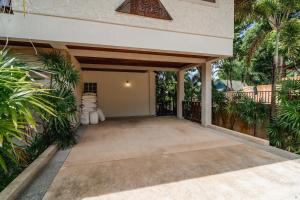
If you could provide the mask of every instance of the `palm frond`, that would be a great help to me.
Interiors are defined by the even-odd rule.
[[[0,133],[1,143],[0,147],[1,155],[1,161],[0,165],[4,171],[8,171],[4,163],[9,159],[16,162],[21,161],[24,156],[22,151],[16,144],[23,140],[26,135],[26,127],[31,126],[29,127],[35,128],[36,124],[36,120],[34,116],[41,116],[44,112],[48,112],[50,114],[54,114],[54,110],[52,104],[45,100],[41,100],[42,95],[50,95],[45,89],[41,89],[41,85],[34,80],[36,79],[29,74],[31,72],[39,69],[37,68],[28,66],[9,54],[7,51],[0,52],[0,94],[1,92],[0,101]]]

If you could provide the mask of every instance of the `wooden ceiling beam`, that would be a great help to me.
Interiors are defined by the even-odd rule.
[[[178,71],[181,69],[179,68],[173,68],[150,66],[141,66],[135,67],[137,66],[118,65],[112,65],[106,64],[108,65],[98,64],[81,64],[81,67],[83,71],[85,68],[89,68],[89,69],[93,68],[110,69],[117,69],[124,70],[122,69],[131,70],[139,70],[156,71]]]
[[[148,53],[139,53],[123,52],[103,51],[87,50],[73,49],[69,49],[70,54],[74,56],[87,57],[103,58],[120,59],[136,60],[145,61],[151,61],[168,62],[173,63],[171,62],[178,63],[202,63],[206,61],[206,59],[201,57],[192,57],[178,56],[160,55]]]

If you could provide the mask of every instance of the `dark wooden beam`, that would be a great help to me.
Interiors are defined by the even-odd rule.
[[[116,59],[106,58],[86,57],[76,56],[76,59],[82,64],[86,64],[105,65],[116,65],[120,66],[121,65],[126,66],[143,67],[147,66],[151,67],[170,68],[180,68],[185,66],[189,64],[189,63],[166,62],[152,61],[133,60],[129,59]]]
[[[152,51],[140,50],[124,49],[120,48],[112,48],[98,47],[84,46],[70,45],[66,45],[68,49],[84,50],[103,51],[117,52],[124,53],[139,53],[144,54],[146,53],[152,55],[157,55],[174,56],[181,57],[198,58],[202,58],[206,59],[210,57],[208,56],[204,56],[187,54],[177,53],[156,52]]]
[[[32,47],[32,43],[30,42],[18,41],[14,41],[8,40],[8,44],[6,45],[11,46],[26,47]],[[33,45],[37,48],[51,48],[52,50],[52,46],[50,44],[44,43],[39,43],[33,42]],[[4,46],[6,43],[6,41],[4,40],[0,40],[0,46]]]
[[[84,71],[95,71],[110,72],[125,72],[129,73],[127,72],[132,73],[145,73],[148,71],[146,70],[137,70],[131,69],[133,70],[129,69],[116,69],[100,68],[81,68],[83,72]]]

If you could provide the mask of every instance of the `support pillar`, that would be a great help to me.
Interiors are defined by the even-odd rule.
[[[155,73],[154,71],[150,71],[148,72],[149,76],[149,113],[151,116],[155,116],[156,114],[156,82]]]
[[[182,105],[182,101],[184,101],[184,73],[185,71],[183,70],[181,70],[177,72],[177,117],[180,119],[184,118],[183,117]]]
[[[201,66],[201,80],[202,78],[201,85],[201,121],[203,126],[207,126],[211,125],[212,121],[212,91],[211,64],[209,61]]]

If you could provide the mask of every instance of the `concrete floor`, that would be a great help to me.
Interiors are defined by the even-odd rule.
[[[109,121],[96,126],[87,126],[79,143],[72,150],[44,197],[45,200],[54,199],[114,200],[127,199],[143,200],[154,199],[175,200],[190,199],[300,199],[300,160],[291,160],[274,151],[268,152],[258,145],[203,127],[188,121],[162,117],[164,118],[145,118],[125,119]]]

